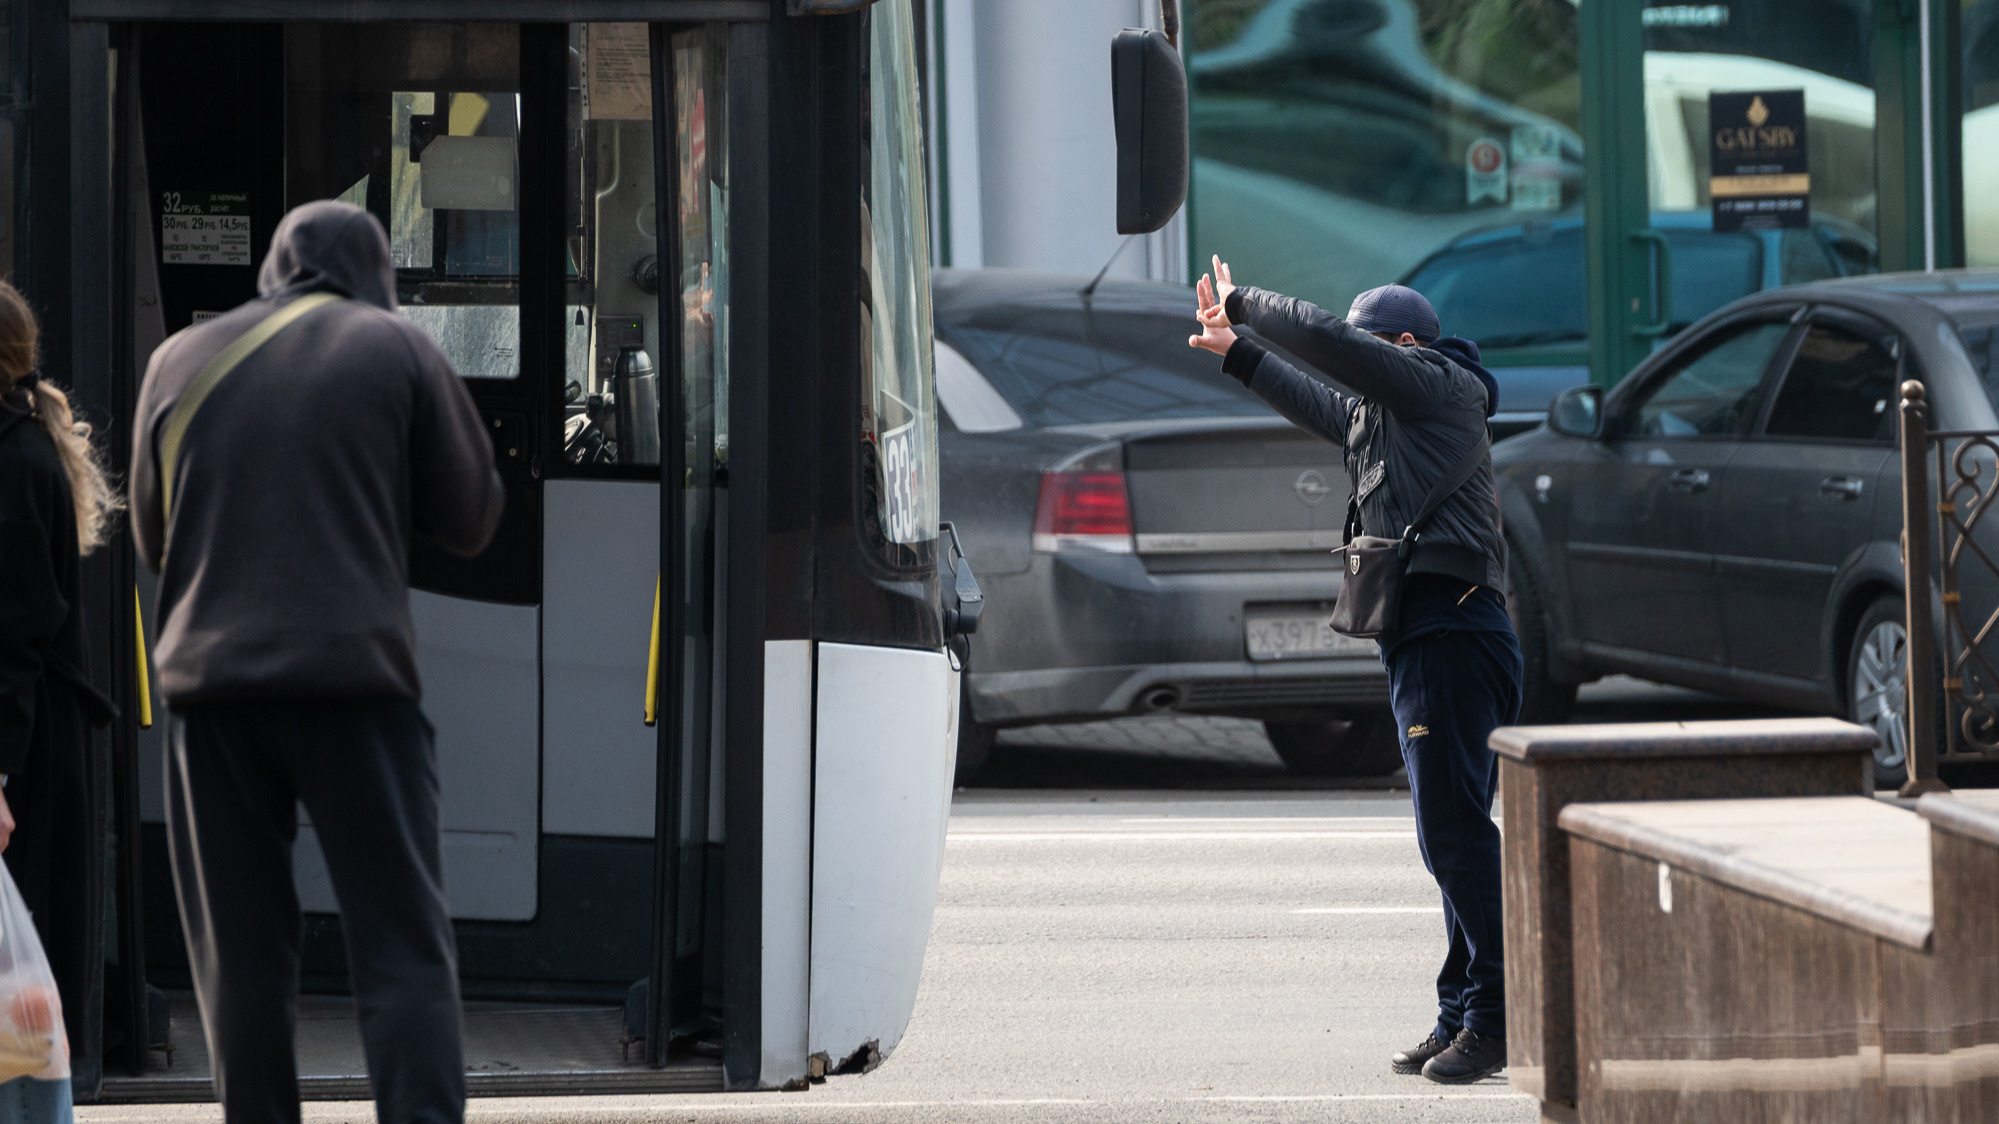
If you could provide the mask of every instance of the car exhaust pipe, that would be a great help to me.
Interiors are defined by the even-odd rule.
[[[1178,707],[1181,700],[1181,693],[1178,688],[1170,686],[1160,686],[1146,690],[1140,697],[1140,704],[1145,710],[1156,713],[1170,711]]]

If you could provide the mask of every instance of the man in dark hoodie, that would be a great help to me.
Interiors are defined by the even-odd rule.
[[[1517,718],[1523,661],[1501,592],[1506,567],[1491,461],[1487,454],[1421,533],[1411,555],[1396,632],[1379,638],[1416,815],[1419,851],[1442,891],[1449,950],[1438,979],[1439,1019],[1421,1044],[1391,1056],[1392,1069],[1446,1083],[1472,1082],[1499,1072],[1505,1064],[1500,839],[1490,815],[1497,765],[1486,743],[1492,730]],[[1302,428],[1340,445],[1358,505],[1359,534],[1402,538],[1430,490],[1481,441],[1496,404],[1496,384],[1472,342],[1442,336],[1435,312],[1425,297],[1401,285],[1382,286],[1357,296],[1345,321],[1307,302],[1233,284],[1228,267],[1219,257],[1198,286],[1200,333],[1188,343],[1223,355],[1223,368]],[[1232,329],[1244,325],[1355,393],[1341,393]]]
[[[408,594],[408,552],[413,534],[466,556],[483,549],[501,517],[502,492],[485,426],[445,354],[420,328],[398,315],[389,246],[379,223],[364,210],[331,201],[300,206],[279,225],[259,276],[259,298],[171,337],[154,352],[137,405],[129,503],[140,556],[160,575],[157,669],[171,715],[166,772],[170,856],[219,1098],[231,1123],[299,1121],[294,1035],[301,921],[290,868],[298,802],[309,812],[339,903],[372,1086],[383,1121],[461,1121],[464,1089],[455,947],[441,879],[438,776],[431,728],[421,713]],[[301,313],[224,372],[228,350],[299,300]],[[176,410],[184,395],[199,411]]]

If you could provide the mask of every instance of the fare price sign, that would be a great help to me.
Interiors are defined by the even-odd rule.
[[[1810,180],[1807,162],[1807,134],[1803,89],[1724,93],[1710,92],[1711,170],[1710,188],[1713,229],[1719,231],[1809,226]]]
[[[248,193],[192,192],[170,191],[161,193],[161,261],[170,264],[251,265],[251,220]]]

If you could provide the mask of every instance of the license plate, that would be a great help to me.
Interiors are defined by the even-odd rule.
[[[1373,656],[1379,653],[1375,641],[1354,639],[1335,632],[1329,627],[1330,612],[1273,614],[1263,613],[1246,615],[1245,627],[1248,655],[1253,660],[1312,659],[1334,657]]]

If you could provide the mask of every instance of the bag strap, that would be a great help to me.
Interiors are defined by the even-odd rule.
[[[1442,505],[1470,479],[1490,449],[1490,431],[1488,427],[1448,473],[1433,486],[1415,517],[1407,526],[1402,537],[1402,551],[1405,556],[1413,541]]]
[[[182,392],[168,418],[159,446],[160,491],[163,523],[170,522],[171,501],[178,460],[187,429],[201,406],[219,383],[244,360],[286,327],[313,309],[344,299],[339,294],[322,291],[303,295],[276,310],[227,345],[193,378]]]

